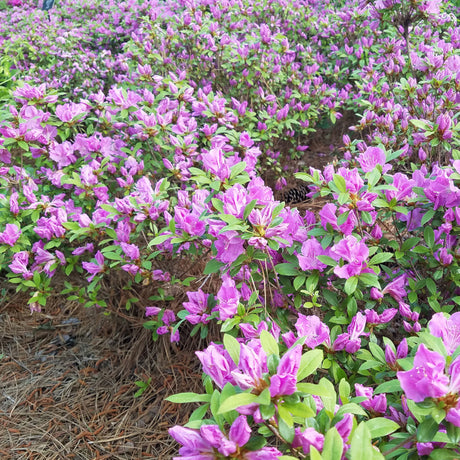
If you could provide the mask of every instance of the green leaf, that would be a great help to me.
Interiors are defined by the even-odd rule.
[[[369,262],[370,265],[377,265],[383,263],[384,263],[389,260],[393,257],[393,253],[383,252],[381,253],[379,253],[373,256]]]
[[[326,265],[335,267],[337,265],[337,261],[330,257],[329,256],[320,255],[316,257],[318,258],[317,259],[324,263]]]
[[[103,252],[101,251],[106,259],[113,260],[121,261],[124,260],[122,256],[121,255],[114,252]]]
[[[168,401],[175,403],[181,403],[202,402],[211,402],[211,395],[207,394],[199,394],[191,392],[185,392],[183,393],[175,394],[165,398]]]
[[[244,161],[236,163],[233,167],[232,165],[231,170],[230,179],[232,179],[240,174],[246,167],[247,166],[245,162]]]
[[[317,286],[319,279],[319,271],[315,270],[308,278],[306,281],[305,286],[307,292],[312,293]]]
[[[358,276],[358,277],[361,282],[366,286],[370,286],[375,287],[379,289],[381,288],[379,281],[379,279],[377,275],[370,273],[363,273]]]
[[[351,390],[350,385],[347,380],[344,378],[340,380],[339,385],[339,393],[342,403],[347,403],[350,395]]]
[[[439,427],[439,423],[435,421],[432,417],[428,416],[417,428],[417,441],[422,442],[432,442],[434,437],[438,432]]]
[[[283,439],[289,443],[289,444],[292,443],[295,435],[294,426],[289,426],[286,422],[282,416],[280,416],[278,420],[278,429],[279,433]]]
[[[329,460],[341,460],[343,452],[343,440],[338,431],[335,427],[331,427],[327,432],[324,439],[324,446],[322,452],[322,457]]]
[[[246,220],[251,212],[253,210],[257,203],[257,200],[252,200],[245,208],[243,216],[243,219]]]
[[[388,381],[381,384],[374,390],[374,396],[375,394],[386,393],[393,393],[402,391],[399,380],[398,379],[394,379],[389,381]]]
[[[378,198],[373,201],[372,204],[375,207],[389,207],[389,203],[386,200]]]
[[[318,384],[308,383],[298,383],[297,386],[298,391],[301,391],[302,393],[314,395],[322,397],[335,397],[335,389],[333,393],[330,391],[330,387],[326,387]]]
[[[369,369],[376,369],[381,367],[382,365],[382,363],[378,361],[372,360],[367,360],[359,367],[359,371],[361,371]]]
[[[384,364],[386,363],[385,353],[384,352],[380,347],[380,346],[373,342],[370,342],[368,346],[373,356],[379,361]]]
[[[268,332],[269,331],[263,330],[262,330],[260,334],[260,339],[262,347],[266,354],[269,355],[273,354],[277,356],[279,356],[279,347],[277,342],[273,335]]]
[[[318,450],[313,446],[310,446],[310,459],[313,460],[322,460],[322,457]]]
[[[288,410],[292,415],[303,418],[308,418],[315,417],[316,413],[308,406],[304,403],[298,402],[299,403],[291,404],[287,403],[283,403],[283,407]]]
[[[203,272],[205,274],[210,274],[219,272],[220,268],[224,266],[225,264],[221,262],[216,259],[211,259],[206,265]]]
[[[307,352],[302,355],[300,363],[299,370],[297,374],[297,381],[299,382],[315,372],[321,365],[323,358],[323,354],[322,350],[318,349],[314,349]]]
[[[410,120],[409,120],[411,124],[415,126],[417,128],[421,129],[425,131],[432,129],[432,127],[428,121],[416,119],[412,119]]]
[[[256,402],[258,396],[250,393],[241,393],[229,397],[222,403],[219,409],[218,414],[222,414],[236,409],[243,406]]]
[[[19,148],[20,146],[23,150],[28,151],[29,151],[29,146],[26,142],[22,141],[18,141]]]
[[[348,403],[341,406],[335,415],[335,417],[339,418],[340,417],[344,414],[346,413],[350,413],[358,415],[366,416],[367,414],[365,411],[362,407],[355,403]]]
[[[434,216],[436,212],[435,210],[431,209],[429,209],[423,216],[421,220],[421,226],[424,227]]]
[[[279,404],[278,407],[278,412],[279,416],[286,424],[289,428],[292,428],[294,424],[294,421],[291,414],[290,413],[285,407],[283,404]]]
[[[374,418],[367,421],[366,425],[370,433],[372,438],[374,438],[386,436],[394,432],[400,428],[399,424],[391,420],[381,417],[377,417],[379,418]]]
[[[162,243],[170,238],[172,238],[173,235],[169,234],[163,234],[159,235],[149,242],[149,246],[161,244]]]
[[[257,403],[264,406],[267,406],[271,404],[271,399],[270,392],[269,388],[265,388],[260,394],[257,399]]]
[[[204,404],[193,411],[189,418],[189,422],[188,423],[192,422],[201,421],[204,417],[209,407],[209,404]]]
[[[295,266],[295,265],[288,263],[280,263],[282,264],[278,264],[273,268],[275,268],[275,272],[281,275],[290,276],[295,276],[299,275],[299,272]]]
[[[351,442],[350,453],[349,460],[368,460],[376,458],[380,458],[383,459],[384,457],[376,451],[372,445],[370,432],[367,427],[365,422],[361,422],[358,426],[354,433]],[[378,456],[376,457],[376,453]]]
[[[293,286],[296,291],[298,291],[303,284],[304,284],[306,279],[307,279],[305,275],[300,275],[296,277],[293,282]]]
[[[240,349],[240,344],[237,340],[237,339],[232,336],[228,334],[224,334],[223,341],[225,348],[229,354],[236,365],[240,364],[239,363]]]
[[[432,278],[427,278],[426,281],[426,286],[431,295],[435,295],[437,291],[437,287],[435,283]]]
[[[452,450],[448,449],[436,449],[431,452],[429,459],[434,460],[458,460],[459,458],[459,454]]]
[[[333,179],[333,181],[339,191],[340,192],[345,193],[347,190],[346,186],[346,182],[343,176],[336,174],[334,174]]]
[[[345,283],[344,289],[347,295],[350,295],[354,293],[357,287],[358,282],[358,278],[357,276],[353,276],[349,278],[348,278]]]
[[[401,251],[406,252],[410,250],[419,243],[420,239],[421,238],[415,237],[411,237],[406,240],[401,247]]]
[[[426,244],[427,242],[428,247],[432,249],[434,246],[435,242],[435,238],[433,229],[431,226],[427,226],[424,230],[424,237]]]

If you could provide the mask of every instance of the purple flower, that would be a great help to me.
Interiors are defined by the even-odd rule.
[[[327,346],[330,346],[330,332],[328,326],[323,323],[320,318],[314,315],[306,316],[302,314],[299,314],[298,319],[295,325],[296,330],[299,337],[306,337],[305,344],[308,347],[313,349],[325,342]]]
[[[74,146],[70,142],[66,141],[64,143],[60,144],[53,145],[50,151],[49,157],[56,162],[59,169],[60,169],[73,163],[76,161],[76,157],[74,154]]]
[[[224,263],[230,263],[236,260],[244,251],[244,241],[238,236],[238,232],[231,230],[218,235],[217,239],[214,244],[217,250],[216,259]]]
[[[189,301],[187,302],[183,302],[184,307],[189,313],[186,318],[191,324],[196,324],[200,323],[207,324],[209,321],[209,314],[207,314],[207,305],[209,294],[205,294],[200,288],[197,292],[188,291],[187,294]]]
[[[97,251],[95,255],[96,263],[92,262],[82,262],[82,266],[87,272],[91,274],[92,275],[88,278],[88,282],[91,282],[96,275],[100,273],[104,272],[105,268],[104,263],[104,257],[100,251]]]
[[[402,301],[402,300],[407,294],[405,287],[407,284],[407,275],[405,274],[396,278],[391,282],[387,284],[385,288],[383,289],[382,294],[388,294],[398,301]]]
[[[346,445],[349,441],[349,437],[352,431],[354,418],[352,414],[350,413],[346,413],[340,421],[335,424],[335,427],[339,433],[343,440]]]
[[[24,279],[29,279],[33,277],[33,273],[29,270],[27,266],[29,261],[29,253],[26,251],[21,251],[14,254],[13,255],[12,263],[8,266],[13,273],[22,274]]]
[[[246,189],[240,184],[236,184],[227,190],[222,196],[223,205],[223,209],[224,213],[232,215],[239,218],[243,217],[245,207],[249,202],[248,195]]]
[[[161,311],[161,308],[160,308],[153,306],[146,306],[145,309],[145,315],[146,317],[155,316]]]
[[[364,331],[366,324],[366,317],[360,312],[358,312],[348,327],[347,332],[339,335],[333,345],[333,349],[336,351],[345,350],[350,353],[355,353],[360,349],[361,345],[361,340],[359,337],[362,335],[366,335]]]
[[[1,234],[0,232],[0,243],[5,244],[7,244],[13,247],[16,242],[19,238],[21,234],[21,231],[16,224],[6,224],[5,229]]]
[[[460,312],[456,312],[448,318],[442,313],[437,313],[433,316],[428,325],[430,332],[433,336],[441,337],[448,353],[451,355],[460,345]]]
[[[371,171],[378,165],[384,166],[386,162],[386,156],[384,151],[378,147],[369,147],[363,152],[362,152],[358,158],[358,161],[363,171],[366,173]]]
[[[302,353],[302,347],[300,344],[289,350],[281,359],[278,366],[276,374],[271,377],[270,384],[270,393],[271,397],[293,394],[296,390],[297,377],[297,373],[300,365],[300,361]]]
[[[238,290],[235,286],[235,282],[229,275],[224,275],[222,285],[217,294],[217,299],[219,300],[219,304],[216,308],[219,312],[219,319],[224,321],[225,320],[233,317],[237,314],[237,310],[240,297],[240,294]]]
[[[367,410],[379,414],[385,414],[387,407],[387,402],[385,394],[380,394],[373,397],[373,389],[370,387],[366,387],[360,384],[355,384],[355,391],[357,397],[363,396],[367,398],[365,401],[360,402],[361,406]]]
[[[195,460],[213,460],[217,458],[243,458],[246,460],[274,460],[283,454],[274,448],[263,448],[257,451],[246,451],[243,446],[247,444],[251,436],[251,430],[245,416],[241,415],[235,419],[230,428],[227,435],[221,431],[218,425],[202,425],[199,430],[195,430],[179,426],[175,426],[169,429],[169,434],[178,442],[183,446],[178,450],[182,457],[175,457],[174,460],[184,459]]]
[[[230,177],[230,167],[222,149],[220,148],[213,148],[209,152],[202,154],[202,160],[204,168],[209,171],[222,181]]]
[[[203,371],[213,379],[213,381],[222,389],[228,381],[234,385],[235,382],[231,372],[236,369],[236,366],[226,350],[221,345],[211,344],[203,351],[199,351],[195,352],[203,367]]]
[[[401,359],[406,357],[408,353],[408,345],[405,337],[398,346],[396,352],[396,356],[393,349],[390,345],[386,345],[385,352],[385,357],[386,361],[391,369],[396,370],[401,370],[401,367],[397,364],[397,359]]]
[[[373,273],[373,271],[367,267],[366,261],[369,255],[369,250],[364,241],[362,240],[358,241],[355,237],[350,235],[344,238],[330,249],[330,256],[337,260],[343,259],[346,263],[342,266],[337,266],[334,268],[334,272],[338,277],[347,279],[362,273]]]
[[[390,308],[385,310],[380,316],[377,312],[373,311],[375,310],[369,309],[365,310],[366,322],[372,325],[385,324],[392,320],[399,311],[395,308]]]
[[[168,430],[170,435],[179,443],[184,447],[179,448],[179,452],[182,457],[175,457],[174,460],[184,458],[193,458],[196,460],[214,460],[215,458],[213,447],[204,439],[202,437],[199,431],[179,426],[174,426]]]
[[[327,266],[323,263],[316,257],[319,255],[327,255],[327,251],[324,250],[319,242],[314,238],[310,238],[302,244],[301,254],[297,256],[299,261],[300,268],[303,270],[313,270],[318,269],[321,273]]]
[[[82,103],[74,103],[70,102],[72,103],[68,103],[61,105],[56,106],[56,116],[62,121],[68,123],[72,121],[75,117],[75,122],[78,122],[84,119],[88,112],[88,108],[86,104]]]
[[[408,398],[416,402],[423,402],[427,397],[438,398],[446,394],[448,388],[449,378],[444,374],[445,360],[439,353],[428,350],[422,342],[418,349],[414,359],[414,367],[409,371],[401,371],[396,373],[402,388]]]
[[[318,432],[312,427],[308,427],[302,432],[299,427],[295,429],[295,436],[292,445],[293,448],[297,448],[301,447],[304,453],[308,455],[312,446],[321,452],[323,448],[324,444],[324,435]]]
[[[127,257],[133,260],[136,260],[140,258],[139,248],[136,245],[123,242],[121,242],[120,245],[123,251]]]

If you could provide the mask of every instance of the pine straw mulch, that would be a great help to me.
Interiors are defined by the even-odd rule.
[[[177,405],[163,400],[166,396],[185,391],[203,392],[200,366],[193,351],[206,345],[189,339],[186,345],[171,345],[165,336],[157,342],[152,341],[150,332],[142,327],[142,321],[129,321],[123,318],[105,315],[98,309],[87,309],[57,297],[40,313],[30,314],[24,298],[15,296],[7,301],[0,302],[0,362],[0,459],[5,460],[58,460],[62,459],[85,460],[170,459],[177,451],[177,445],[167,433],[168,428],[176,424],[185,424],[196,404]],[[152,382],[140,397],[134,398],[137,387],[134,382],[150,378]]]

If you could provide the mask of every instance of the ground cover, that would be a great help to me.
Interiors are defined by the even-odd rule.
[[[60,3],[48,15],[30,2],[7,1],[1,7],[0,41],[2,46],[0,149],[0,263],[2,270],[2,419],[6,454],[13,458],[133,458],[267,459],[457,458],[460,436],[459,337],[460,129],[458,123],[460,65],[458,11],[454,2],[412,1],[191,2]]]

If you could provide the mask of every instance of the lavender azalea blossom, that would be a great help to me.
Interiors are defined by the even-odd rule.
[[[355,391],[357,397],[363,396],[368,398],[360,403],[360,405],[367,410],[371,411],[375,414],[384,414],[387,409],[387,400],[385,394],[379,394],[373,397],[373,389],[370,387],[366,387],[361,384],[355,384]]]
[[[436,313],[432,318],[428,324],[429,329],[431,334],[437,337],[441,337],[448,353],[452,355],[460,345],[460,312],[456,312],[448,318],[442,313]]]
[[[367,259],[369,255],[369,250],[364,241],[362,240],[358,241],[355,237],[350,235],[346,237],[332,247],[330,253],[333,258],[337,260],[343,259],[346,263],[342,266],[337,266],[334,268],[334,272],[338,277],[347,279],[362,273],[373,273],[373,271],[367,267]]]
[[[443,408],[446,413],[446,420],[460,428],[460,357],[457,357],[450,365],[447,376],[445,371],[446,361],[442,355],[436,352],[428,350],[422,342],[417,351],[414,360],[414,368],[408,371],[401,371],[396,373],[402,388],[408,398],[416,402],[421,402],[428,398],[433,398],[437,403],[441,403]]]
[[[82,265],[85,270],[92,275],[88,278],[88,282],[91,282],[97,274],[101,273],[105,271],[105,266],[104,264],[105,260],[103,254],[99,251],[97,251],[95,255],[96,263],[92,262],[82,262]]]
[[[239,236],[238,232],[231,230],[218,235],[217,239],[214,244],[217,250],[216,259],[224,263],[230,263],[236,260],[244,251],[244,242]]]
[[[299,314],[295,327],[299,337],[306,337],[305,344],[308,347],[313,349],[324,342],[328,346],[330,346],[330,332],[328,326],[321,321],[320,318],[314,315],[306,316],[302,314]]]
[[[228,382],[235,384],[234,379],[231,372],[236,369],[236,366],[226,350],[224,349],[222,345],[217,345],[212,343],[203,351],[197,351],[196,354],[202,364],[204,372],[211,377],[218,387],[222,389]]]
[[[16,224],[6,224],[5,229],[1,234],[0,232],[0,244],[6,244],[13,247],[21,235],[21,231]]]
[[[416,402],[423,402],[427,397],[438,398],[446,394],[448,388],[449,378],[444,374],[445,364],[445,360],[439,353],[428,350],[423,342],[419,347],[415,356],[413,369],[409,371],[403,371],[396,373],[402,388],[408,398]]]
[[[221,287],[217,294],[217,299],[219,300],[219,304],[216,308],[219,312],[219,319],[224,320],[231,318],[237,314],[237,310],[240,297],[239,289],[236,289],[235,282],[230,276],[227,275],[223,277],[223,282]]]
[[[33,278],[33,272],[28,269],[29,255],[28,251],[21,251],[14,254],[12,262],[9,266],[10,269],[13,273],[22,274],[23,278],[28,279]]]
[[[364,172],[370,172],[378,165],[384,166],[386,162],[386,157],[385,153],[381,148],[377,147],[367,147],[366,151],[362,152],[358,158],[358,161],[361,167]],[[389,171],[386,167],[384,172]]]
[[[300,365],[300,361],[302,353],[302,347],[300,344],[289,350],[281,359],[277,369],[277,373],[270,378],[270,395],[273,397],[281,395],[289,395],[295,393],[296,389],[297,373]]]
[[[299,262],[300,268],[303,270],[313,270],[318,269],[321,273],[327,266],[323,263],[316,257],[319,255],[327,255],[327,251],[324,250],[319,242],[314,238],[310,238],[302,244],[301,254],[297,255]]]
[[[189,313],[186,318],[188,322],[195,325],[199,323],[208,324],[210,315],[207,312],[207,305],[209,294],[205,294],[200,288],[197,292],[188,291],[187,294],[189,301],[187,302],[183,302],[184,307]]]
[[[275,448],[271,447],[264,447],[260,450],[252,451],[247,450],[243,447],[250,441],[251,431],[245,416],[239,415],[232,424],[227,434],[223,433],[218,425],[202,425],[200,429],[196,430],[179,426],[175,426],[169,429],[170,435],[178,442],[183,445],[179,450],[180,457],[174,457],[173,460],[187,459],[192,460],[216,460],[222,458],[238,458],[242,460],[274,460],[283,454]]]
[[[294,439],[292,443],[292,447],[297,448],[301,447],[304,453],[308,455],[312,446],[316,449],[321,452],[323,448],[324,444],[324,435],[316,431],[314,428],[308,427],[303,431],[299,428],[295,428],[295,435]]]
[[[348,353],[355,353],[360,349],[361,345],[361,341],[360,336],[365,335],[364,331],[366,324],[366,317],[359,311],[350,324],[347,329],[347,333],[340,334],[337,338],[333,345],[333,349],[337,351],[345,349]]]

